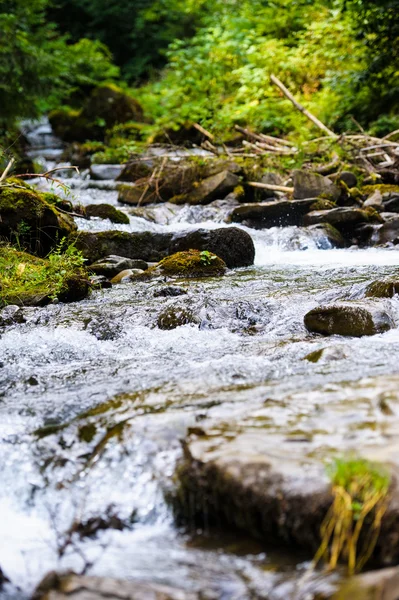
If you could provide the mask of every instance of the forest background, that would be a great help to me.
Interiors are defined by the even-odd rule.
[[[20,119],[36,117],[60,106],[77,107],[96,85],[106,82],[115,83],[138,100],[144,109],[148,136],[166,128],[176,128],[189,120],[228,140],[236,125],[249,126],[260,132],[303,140],[316,134],[313,127],[270,82],[270,74],[277,75],[301,103],[336,132],[355,130],[359,125],[374,134],[381,136],[399,127],[399,0],[299,0],[291,2],[283,0],[0,0],[0,131],[10,131]]]

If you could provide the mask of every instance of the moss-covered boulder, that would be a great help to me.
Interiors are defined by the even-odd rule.
[[[101,204],[96,204],[88,205],[85,210],[87,217],[97,217],[103,219],[109,219],[111,222],[119,224],[129,224],[129,218],[127,214],[117,209],[113,206],[108,204],[103,203]]]
[[[394,325],[392,318],[384,307],[372,304],[345,303],[325,306],[320,306],[308,312],[304,318],[304,323],[307,329],[311,332],[326,335],[336,335],[357,337],[373,335],[378,333],[382,333],[392,328]]]
[[[365,297],[384,298],[392,298],[394,295],[399,294],[399,280],[379,280],[371,283],[367,286],[365,293]]]
[[[214,277],[223,275],[226,271],[227,267],[224,261],[216,255],[206,250],[202,251],[192,249],[187,251],[178,252],[161,260],[158,265],[147,270],[143,276],[147,278],[162,275],[176,277],[193,278]]]
[[[57,299],[62,302],[70,302],[80,300],[87,296],[90,286],[86,271],[82,265],[83,261],[80,255],[74,252],[68,252],[64,254],[55,253],[47,259],[40,258],[27,253],[19,251],[9,246],[0,246],[0,305],[37,306],[43,306]]]
[[[68,236],[78,228],[71,217],[58,211],[54,203],[48,201],[45,194],[41,194],[17,179],[8,179],[0,188],[0,236],[5,239],[40,256],[45,256],[64,237]]]

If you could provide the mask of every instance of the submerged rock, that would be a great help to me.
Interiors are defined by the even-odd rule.
[[[353,232],[354,228],[359,225],[373,220],[373,215],[366,211],[358,208],[344,207],[338,207],[328,210],[323,210],[313,211],[306,215],[304,221],[305,225],[309,225],[325,223],[335,226],[338,230],[346,232]]]
[[[323,249],[328,249],[329,247],[336,248],[343,248],[347,246],[344,238],[338,230],[333,226],[327,223],[323,224],[319,224],[308,226],[307,229],[311,231],[315,236],[315,240],[318,248]]]
[[[367,286],[365,293],[365,297],[386,298],[392,298],[394,295],[399,294],[399,280],[381,280],[373,282]]]
[[[389,221],[382,225],[377,232],[374,238],[375,243],[378,245],[383,245],[389,243],[395,244],[395,245],[399,243],[399,218],[397,218]]]
[[[115,277],[119,273],[127,269],[138,269],[145,270],[148,268],[148,264],[143,260],[127,258],[122,256],[109,255],[90,265],[89,269],[98,275],[102,275],[109,278]]]
[[[108,278],[103,275],[96,275],[91,277],[90,278],[90,285],[95,289],[108,289],[112,287],[112,285]]]
[[[108,204],[103,203],[101,204],[91,204],[86,207],[85,212],[87,217],[98,217],[102,219],[109,219],[111,222],[119,224],[129,224],[129,219],[128,215],[121,211],[117,209],[113,206]]]
[[[252,238],[246,231],[233,227],[228,227],[212,230],[201,229],[192,231],[174,233],[166,233],[146,232],[132,233],[117,231],[109,231],[92,233],[83,231],[73,238],[76,246],[92,264],[105,256],[116,255],[153,262],[159,262],[163,258],[180,251],[193,249],[210,251],[220,257],[229,268],[248,266],[254,263],[255,250]]]
[[[359,337],[367,335],[372,335],[385,332],[394,326],[392,318],[384,308],[373,304],[341,304],[324,306],[320,306],[312,310],[305,315],[304,322],[307,329],[312,332],[327,335],[337,335]]]
[[[195,314],[189,309],[184,307],[178,306],[170,306],[160,313],[157,320],[157,324],[160,330],[171,330],[183,325],[190,324],[198,324],[199,321]]]
[[[181,287],[177,286],[165,286],[154,291],[154,297],[174,297],[184,295],[186,295],[188,291]]]
[[[317,197],[321,197],[330,200],[337,201],[341,194],[340,188],[333,183],[329,178],[310,171],[298,170],[294,172],[293,180],[294,184],[294,198],[299,199],[304,199]]]
[[[6,326],[11,325],[17,323],[24,323],[26,319],[25,318],[22,310],[20,306],[16,305],[8,305],[1,310],[0,315],[0,326]]]
[[[72,572],[61,574],[52,571],[43,580],[36,589],[31,600],[98,600],[106,598],[110,600],[200,600],[200,595],[162,584],[136,581],[127,581],[101,577],[77,575]]]

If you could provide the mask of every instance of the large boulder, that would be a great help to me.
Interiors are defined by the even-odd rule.
[[[304,199],[318,197],[336,201],[340,198],[341,192],[340,188],[333,183],[329,178],[310,171],[300,170],[295,171],[293,176],[294,190],[294,198],[299,199]]]
[[[93,232],[81,232],[73,237],[77,248],[82,251],[83,255],[92,263],[106,256],[115,255],[152,262],[158,262],[167,256],[181,251],[193,249],[200,250],[206,250],[215,254],[223,260],[229,268],[242,267],[253,264],[255,253],[254,245],[251,236],[242,230],[233,227],[211,230],[204,229],[174,233],[166,233],[146,232],[132,233],[117,231]]]
[[[359,337],[367,335],[373,335],[378,333],[382,333],[394,327],[392,318],[385,308],[377,304],[370,303],[366,304],[356,303],[345,303],[324,306],[320,306],[310,311],[305,315],[304,322],[307,329],[311,332],[326,335],[335,335]]]
[[[242,223],[250,227],[259,228],[269,228],[279,226],[301,225],[307,212],[315,201],[314,197],[313,199],[290,201],[286,200],[276,201],[271,201],[260,203],[255,203],[243,204],[234,208],[227,219],[231,222]]]
[[[77,229],[76,225],[69,215],[59,212],[54,204],[47,200],[47,194],[41,194],[17,179],[10,179],[0,186],[0,237],[41,256],[47,255],[63,238],[68,236]]]
[[[175,253],[161,260],[158,265],[152,267],[143,273],[143,278],[149,278],[159,276],[179,277],[188,278],[197,278],[221,276],[226,272],[226,265],[224,261],[216,255],[206,250],[201,251],[192,249]]]

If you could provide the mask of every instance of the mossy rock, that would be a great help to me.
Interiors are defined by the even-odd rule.
[[[11,304],[21,306],[42,306],[52,302],[56,297],[59,301],[66,302],[78,301],[86,297],[90,289],[90,284],[86,271],[82,266],[82,262],[78,254],[57,254],[48,259],[40,258],[8,246],[0,246],[0,304],[4,306]]]
[[[305,315],[304,320],[305,327],[311,332],[326,335],[336,335],[357,337],[373,335],[384,332],[390,329],[394,326],[392,319],[383,307],[376,306],[371,304],[360,305],[354,303],[352,304],[340,304],[316,307]]]
[[[378,280],[368,285],[365,292],[365,297],[384,298],[392,298],[394,295],[399,294],[399,280]]]
[[[102,129],[94,124],[90,124],[87,120],[81,117],[81,111],[65,107],[51,111],[48,116],[52,128],[56,136],[66,142],[84,142],[91,138],[97,139],[101,135]]]
[[[192,312],[192,311],[184,307],[176,306],[170,306],[160,313],[157,320],[157,324],[160,330],[171,330],[183,325],[192,324],[198,323],[198,319]]]
[[[175,253],[163,259],[155,266],[150,268],[142,274],[134,277],[134,279],[141,280],[148,280],[157,277],[162,276],[186,278],[198,278],[222,276],[226,271],[227,267],[224,261],[214,254],[208,251],[189,250]]]
[[[336,203],[326,199],[318,198],[310,207],[310,211],[314,211],[327,210],[332,209],[336,207]]]
[[[128,215],[121,211],[117,209],[114,206],[104,203],[100,204],[96,204],[88,205],[85,210],[87,217],[98,217],[102,219],[108,219],[112,222],[118,224],[129,224],[129,219]]]
[[[81,116],[90,121],[94,121],[103,120],[107,129],[117,124],[129,121],[143,121],[143,110],[138,101],[131,97],[120,88],[113,84],[103,84],[94,89],[85,104],[82,111]]]
[[[40,256],[44,256],[60,242],[62,238],[68,236],[78,228],[71,217],[59,212],[53,202],[49,202],[46,194],[41,194],[18,180],[8,179],[0,188],[0,236],[4,239]]]
[[[191,250],[176,253],[163,259],[154,269],[158,270],[161,274],[169,276],[177,276],[193,278],[210,277],[220,276],[224,274],[227,268],[225,262],[213,253],[207,251]]]
[[[361,193],[367,197],[371,195],[376,191],[379,191],[382,195],[388,193],[399,193],[399,185],[383,184],[376,184],[374,185],[366,185],[361,188]]]

